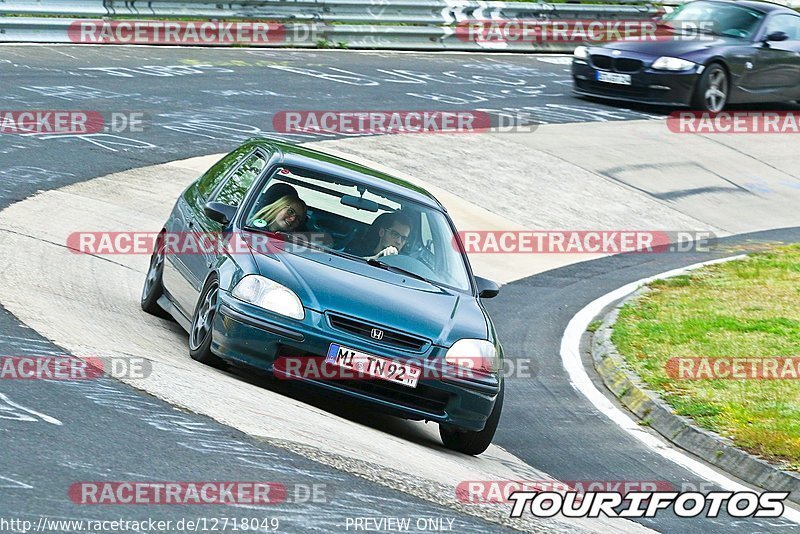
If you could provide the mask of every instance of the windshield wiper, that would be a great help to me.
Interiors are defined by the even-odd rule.
[[[382,261],[375,259],[368,259],[367,262],[370,265],[410,276],[416,279],[430,283],[434,285],[439,285],[434,282],[418,274],[408,270],[388,264]]]

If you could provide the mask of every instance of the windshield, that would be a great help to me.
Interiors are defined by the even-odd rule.
[[[376,269],[384,269],[426,280],[435,284],[469,292],[471,288],[467,269],[448,220],[442,212],[401,197],[338,177],[327,176],[281,165],[274,170],[247,210],[244,223],[246,228],[259,231],[276,232],[295,242],[311,243],[313,249],[347,257],[355,261],[366,262]],[[304,247],[291,247],[292,252]]]
[[[732,4],[701,1],[695,1],[681,6],[663,17],[662,21],[678,29],[683,29],[699,31],[709,31],[717,35],[741,38],[748,38],[756,31],[761,21],[764,17],[764,13],[747,7]]]

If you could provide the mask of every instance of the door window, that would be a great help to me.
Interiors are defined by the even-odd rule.
[[[786,15],[781,14],[774,17],[768,22],[765,36],[777,31],[782,31],[788,35],[789,40],[796,40],[800,39],[800,17],[786,14]]]
[[[217,194],[214,200],[228,205],[237,207],[240,205],[252,183],[259,177],[266,166],[267,162],[266,157],[259,152],[255,152],[246,158],[244,162],[230,175],[223,186]]]

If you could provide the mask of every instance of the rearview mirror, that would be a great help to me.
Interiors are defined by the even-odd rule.
[[[500,288],[498,284],[490,280],[480,277],[476,276],[475,278],[477,285],[479,293],[479,298],[492,298],[498,295]]]
[[[345,195],[341,197],[341,204],[365,211],[376,212],[379,210],[379,205],[377,202],[360,197],[351,195]]]
[[[788,35],[783,31],[774,31],[767,35],[764,42],[773,41],[777,42],[784,41],[788,39]]]
[[[237,208],[220,202],[210,202],[205,205],[204,210],[205,215],[210,219],[219,223],[224,226],[226,226],[232,221],[236,214]]]

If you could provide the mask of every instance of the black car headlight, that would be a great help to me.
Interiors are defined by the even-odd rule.
[[[489,341],[477,339],[460,339],[449,348],[445,356],[445,361],[451,365],[478,371],[485,373],[496,373],[499,369],[499,362],[495,345]]]
[[[585,59],[589,57],[588,48],[585,46],[578,46],[574,49],[573,53],[573,57],[579,59]]]
[[[685,71],[694,68],[697,64],[693,62],[679,58],[666,56],[662,56],[655,60],[652,65],[652,69],[656,70],[675,71]]]
[[[290,289],[268,278],[257,275],[247,275],[238,282],[231,293],[233,297],[267,310],[295,319],[302,320],[305,315],[302,303],[297,295]]]

